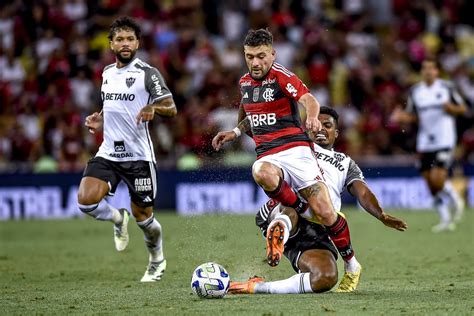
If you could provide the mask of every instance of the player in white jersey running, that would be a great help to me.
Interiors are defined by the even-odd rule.
[[[128,187],[131,199],[131,211],[144,235],[145,243],[149,253],[149,262],[141,282],[159,281],[167,265],[163,253],[161,224],[154,218],[153,209],[156,192],[156,162],[148,125],[156,114],[165,117],[175,116],[177,112],[171,93],[159,71],[134,56],[139,47],[140,27],[129,17],[120,17],[112,23],[109,34],[110,46],[116,57],[116,63],[104,67],[101,92],[103,104],[102,112],[94,113],[86,118],[85,125],[92,134],[103,129],[103,141],[96,156],[89,161],[83,175],[78,192],[78,205],[81,211],[99,220],[114,222],[114,240],[117,251],[123,251],[128,244],[129,239],[127,225],[130,217],[126,208],[117,209],[108,203],[105,197],[114,195],[119,182],[124,181]]]
[[[327,233],[321,225],[309,221],[310,214],[299,215],[293,208],[284,207],[276,201],[270,200],[257,212],[256,223],[267,238],[267,248],[278,246],[290,261],[297,274],[288,279],[271,282],[265,282],[263,278],[256,277],[244,282],[231,282],[229,292],[235,294],[250,294],[259,293],[282,294],[321,292],[331,289],[337,282],[336,252],[333,245],[329,241]],[[333,150],[333,146],[338,134],[338,113],[330,107],[321,107],[319,118],[322,124],[322,129],[313,137],[317,159],[329,190],[334,207],[339,213],[341,205],[341,194],[346,189],[355,196],[363,208],[387,226],[402,231],[408,227],[405,222],[384,212],[380,206],[375,196],[365,182],[362,172],[355,162],[347,155]],[[336,292],[351,292],[355,290],[360,276],[347,270],[347,263],[345,263],[345,274]],[[283,227],[283,236],[280,230],[274,227]]]
[[[416,149],[420,157],[420,171],[427,184],[434,199],[434,205],[440,216],[440,223],[432,228],[433,232],[437,232],[455,229],[455,222],[459,221],[463,213],[464,203],[452,186],[448,178],[449,171],[452,161],[457,139],[456,122],[455,117],[464,114],[467,109],[460,95],[455,88],[452,82],[444,80],[438,78],[439,68],[435,59],[427,59],[422,62],[421,75],[423,80],[411,88],[405,111],[397,108],[391,116],[392,121],[403,123],[413,123],[418,122],[418,132]],[[454,217],[451,216],[450,208],[454,209]]]

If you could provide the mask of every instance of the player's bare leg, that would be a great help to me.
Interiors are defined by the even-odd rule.
[[[262,162],[257,161],[253,164],[252,171],[253,178],[258,185],[262,187],[265,192],[269,197],[278,201],[285,206],[291,207],[301,213],[307,206],[297,195],[290,186],[284,179],[282,170],[278,167],[269,162],[264,161]]]
[[[344,265],[345,273],[336,292],[352,292],[357,288],[360,278],[362,267],[356,258],[352,247],[350,233],[348,224],[343,216],[335,211],[331,201],[327,187],[323,182],[317,182],[316,184],[300,190],[300,194],[308,201],[314,218],[324,225],[330,237],[344,261]]]
[[[162,239],[162,229],[160,223],[155,219],[152,206],[146,207],[141,207],[132,202],[132,212],[137,221],[137,225],[142,229],[146,246],[149,253],[149,262],[143,277],[142,276],[141,282],[155,282],[160,280],[166,268],[166,261],[163,254]]]
[[[240,282],[230,282],[229,294],[291,294],[318,293],[330,290],[337,282],[337,266],[334,257],[330,251],[319,249],[312,249],[304,252],[299,259],[298,263],[301,273],[296,274],[287,279],[269,282],[265,282],[263,278],[257,277],[251,277],[248,281]]]
[[[104,198],[110,189],[108,184],[104,181],[97,178],[87,176],[82,178],[78,192],[78,205],[81,211],[86,214],[93,217],[98,220],[105,221],[110,221],[114,223],[114,240],[117,251],[123,251],[128,244],[129,239],[127,227],[129,216],[127,209],[117,209],[108,203]]]

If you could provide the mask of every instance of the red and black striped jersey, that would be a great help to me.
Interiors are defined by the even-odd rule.
[[[301,121],[298,109],[298,99],[309,91],[305,85],[297,76],[278,63],[274,63],[265,77],[260,80],[256,80],[251,77],[249,73],[245,74],[239,81],[241,93],[241,105],[251,121],[252,132],[256,147],[257,158],[267,155],[272,154],[297,146],[310,146],[310,140],[302,128]]]

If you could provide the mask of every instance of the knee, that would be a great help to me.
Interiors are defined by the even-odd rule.
[[[330,268],[321,270],[316,273],[310,272],[310,279],[312,290],[316,293],[324,292],[328,291],[333,288],[336,284],[338,279],[337,268]]]
[[[272,168],[266,168],[265,165],[261,164],[261,165],[254,166],[253,171],[252,170],[253,177],[256,183],[263,187],[264,190],[269,191],[275,190],[278,187],[279,179],[278,175],[274,173],[271,169]]]
[[[79,205],[91,205],[99,203],[100,201],[103,197],[100,197],[98,193],[90,190],[84,189],[78,191],[77,200]]]

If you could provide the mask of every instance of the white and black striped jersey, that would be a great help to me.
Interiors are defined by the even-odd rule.
[[[136,118],[139,112],[145,105],[154,103],[163,99],[172,97],[159,70],[136,58],[123,68],[118,68],[113,64],[105,67],[102,76],[102,82],[101,95],[103,103],[103,118],[104,122],[103,129],[104,136],[103,141],[96,155],[112,161],[136,161],[140,160],[156,162],[147,122],[143,122],[137,125]]]
[[[361,170],[352,158],[340,152],[325,149],[314,143],[315,154],[325,182],[329,190],[329,193],[335,210],[339,212],[341,208],[341,194],[346,190],[349,185],[355,181],[363,181],[365,184],[365,180]]]
[[[459,105],[463,103],[463,99],[455,88],[452,82],[440,79],[436,79],[429,87],[424,81],[413,86],[410,91],[407,104],[406,111],[416,114],[419,122],[416,148],[418,152],[431,152],[443,149],[453,149],[456,143],[456,122],[453,116],[444,111],[443,107],[445,103],[450,102]]]

